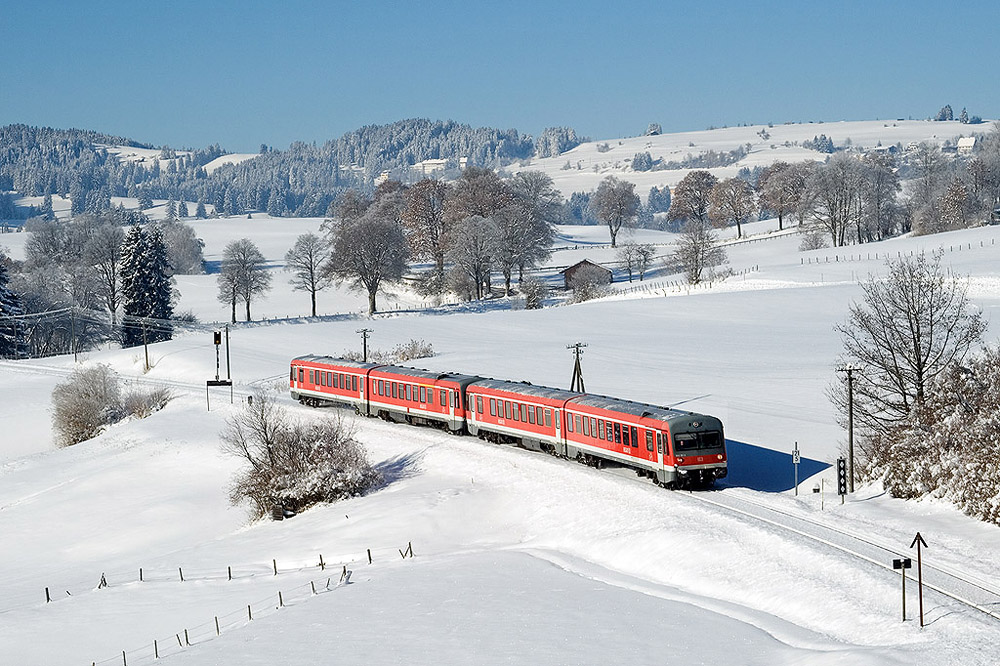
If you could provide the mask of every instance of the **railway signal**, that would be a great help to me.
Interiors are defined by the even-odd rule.
[[[912,562],[910,558],[893,559],[893,568],[896,570],[900,570],[902,574],[902,620],[906,622],[906,570],[912,567]]]
[[[361,334],[363,341],[363,362],[367,363],[368,343],[369,334],[373,332],[373,329],[363,328],[364,329],[357,330],[356,333]]]
[[[845,497],[848,492],[848,480],[847,461],[843,458],[838,458],[837,463],[837,483],[838,493],[841,497],[842,504],[844,503]]]
[[[224,380],[220,380],[220,352],[219,348],[222,342],[222,333],[219,331],[213,331],[213,343],[215,347],[216,355],[216,368],[215,379],[206,381],[206,400],[208,412],[210,410],[210,405],[209,388],[215,386],[229,386],[230,390],[231,404],[233,401],[233,394],[232,381],[228,378]],[[228,370],[228,326],[227,328],[227,372]]]
[[[577,343],[570,345],[566,348],[574,351],[575,359],[575,363],[571,383],[570,390],[585,393],[584,381],[582,371],[582,367],[580,361],[580,357],[582,353],[582,348],[587,347],[587,343]]]

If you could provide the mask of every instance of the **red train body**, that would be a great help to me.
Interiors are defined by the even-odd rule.
[[[460,374],[438,373],[405,367],[355,362],[331,357],[309,355],[291,360],[290,385],[292,397],[310,405],[339,404],[354,407],[358,413],[400,422],[436,425],[457,433],[468,433],[490,441],[510,443],[599,466],[609,460],[629,467],[667,487],[706,485],[726,476],[728,464],[722,422],[714,417],[613,398]]]

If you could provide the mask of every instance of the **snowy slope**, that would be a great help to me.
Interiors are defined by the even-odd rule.
[[[281,523],[247,524],[244,511],[227,505],[226,485],[237,464],[219,452],[218,434],[231,410],[226,393],[215,392],[207,412],[203,382],[215,374],[215,352],[207,329],[150,347],[153,369],[144,376],[138,350],[92,351],[85,362],[106,362],[134,380],[171,385],[177,396],[164,411],[142,421],[119,424],[89,443],[54,451],[45,412],[48,392],[74,364],[67,358],[0,364],[0,413],[4,418],[0,473],[0,653],[18,664],[122,663],[152,663],[153,643],[177,664],[306,664],[336,660],[377,663],[597,663],[901,664],[927,658],[943,665],[992,663],[1000,624],[929,593],[927,629],[899,623],[898,579],[891,574],[765,524],[721,512],[635,478],[430,430],[356,418],[357,435],[386,474],[387,485],[369,496],[318,509]],[[652,290],[623,293],[585,304],[528,311],[500,307],[395,313],[362,319],[342,292],[321,297],[345,315],[318,322],[299,320],[231,327],[231,358],[238,399],[253,385],[282,389],[289,357],[308,352],[337,354],[360,343],[356,328],[374,328],[371,343],[384,350],[412,338],[427,339],[438,353],[418,365],[565,387],[572,367],[567,343],[588,342],[583,361],[588,390],[717,414],[742,461],[720,493],[750,497],[902,544],[919,528],[931,546],[927,556],[970,567],[999,587],[1000,532],[936,503],[895,502],[866,487],[842,507],[828,498],[824,512],[808,489],[829,471],[844,436],[822,391],[833,379],[839,340],[833,328],[859,293],[857,280],[880,270],[887,254],[943,248],[947,266],[970,277],[970,294],[991,320],[990,341],[1000,320],[1000,229],[993,227],[842,249],[796,253],[797,238],[776,236],[728,247],[731,267],[754,269],[705,290],[671,290],[672,275],[653,275]],[[282,256],[297,235],[318,225],[319,220],[207,220],[197,229],[212,257],[227,240],[246,234],[262,247],[280,284]],[[609,260],[599,228],[561,229],[566,246],[551,263],[563,266],[580,255]],[[226,317],[208,280],[182,284],[181,309],[200,302],[204,321]],[[796,440],[814,477],[803,483],[803,495],[792,497],[789,451]],[[255,311],[277,317],[301,293],[277,291]],[[337,586],[343,564],[353,571],[350,584]],[[670,243],[670,236],[644,232],[643,240]],[[319,412],[288,404],[303,419]],[[193,646],[178,647],[185,628]],[[410,542],[416,557],[399,557]],[[110,587],[96,590],[103,573]],[[46,586],[55,602],[44,604]]]

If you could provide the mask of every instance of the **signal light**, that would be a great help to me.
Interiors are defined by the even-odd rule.
[[[838,458],[837,463],[837,479],[838,495],[846,495],[848,491],[847,464],[845,458]]]

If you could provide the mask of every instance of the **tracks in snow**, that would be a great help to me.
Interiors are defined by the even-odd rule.
[[[860,559],[873,566],[895,573],[892,567],[892,559],[910,557],[914,559],[914,567],[907,576],[913,579],[911,590],[915,594],[917,572],[914,553],[905,549],[888,545],[871,536],[851,532],[750,498],[727,493],[677,493],[691,501],[709,505],[721,511],[742,516],[800,536]],[[1000,621],[1000,584],[953,568],[924,561],[923,566],[923,583],[926,588]]]

